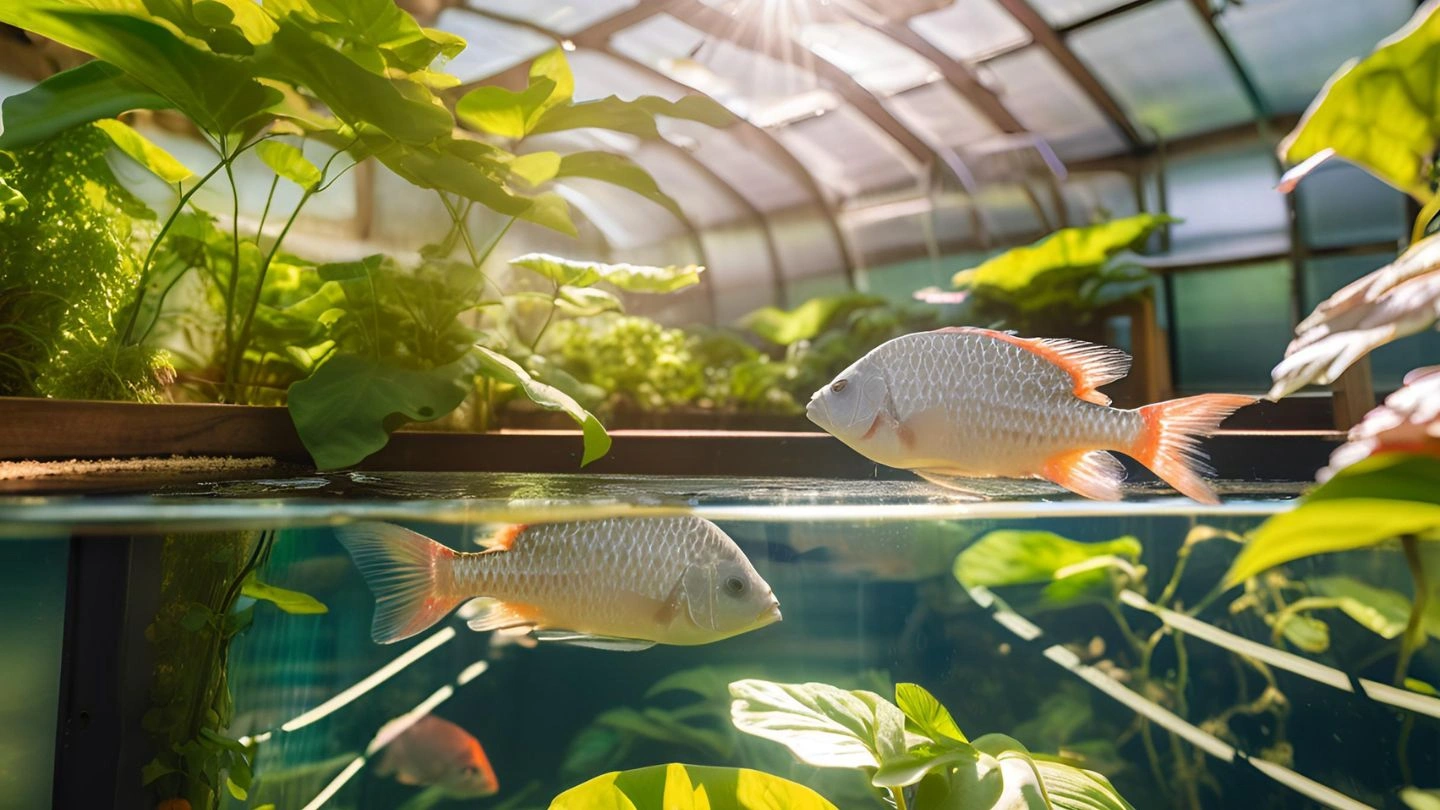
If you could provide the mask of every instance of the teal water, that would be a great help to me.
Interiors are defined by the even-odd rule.
[[[1342,575],[1407,596],[1412,590],[1402,555],[1390,549],[1308,559],[1222,595],[1216,587],[1240,546],[1224,536],[1198,542],[1197,526],[1242,534],[1291,504],[1293,485],[1224,485],[1225,505],[1204,508],[1159,490],[1135,489],[1121,505],[1076,501],[1043,486],[1004,485],[983,502],[960,502],[919,483],[801,479],[658,479],[638,477],[353,474],[339,476],[176,484],[145,495],[0,500],[0,552],[27,559],[72,533],[131,534],[163,543],[161,585],[201,576],[194,560],[220,557],[272,531],[274,544],[258,574],[265,583],[310,594],[329,608],[323,615],[291,615],[262,603],[228,652],[232,736],[257,739],[256,780],[246,800],[225,799],[226,806],[294,808],[545,808],[556,794],[601,773],[674,761],[756,768],[811,785],[843,810],[887,807],[856,772],[803,766],[777,744],[739,733],[726,721],[727,683],[742,678],[823,682],[892,695],[895,682],[917,682],[938,696],[970,737],[997,731],[1105,774],[1136,808],[1397,807],[1400,787],[1440,783],[1440,702],[1386,690],[1399,642],[1372,633],[1340,609],[1319,610],[1275,633],[1276,618],[1325,579]],[[409,641],[380,646],[369,639],[373,597],[335,536],[334,526],[359,519],[392,521],[464,551],[505,523],[683,513],[707,517],[733,538],[780,598],[784,621],[718,643],[626,653],[543,644],[532,648],[470,629],[453,617]],[[996,530],[1047,531],[1084,543],[1134,536],[1143,552],[1116,584],[1073,602],[1048,598],[1039,585],[966,589],[953,574],[957,555]],[[419,706],[464,728],[484,746],[502,787],[494,798],[453,800],[376,773],[383,751],[364,756],[381,725]],[[7,609],[28,602],[39,615],[56,586],[6,565],[5,573],[29,580],[30,591],[3,589]],[[31,622],[27,649],[57,669],[55,627]],[[1418,653],[1408,673],[1421,681],[1440,684],[1440,657],[1432,643]],[[47,696],[25,709],[55,719],[47,679],[37,677],[26,693]],[[666,678],[679,678],[689,689],[649,693]],[[1181,627],[1157,602],[1204,623]],[[0,776],[14,758],[0,741]],[[17,701],[1,702],[9,730]],[[63,555],[38,567],[63,571]]]

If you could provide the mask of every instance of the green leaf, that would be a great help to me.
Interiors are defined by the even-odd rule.
[[[159,758],[155,758],[142,767],[141,775],[142,781],[142,785],[147,786],[164,776],[173,773],[178,773],[177,769],[164,764]]]
[[[753,679],[731,682],[732,722],[740,731],[781,743],[803,762],[822,767],[855,768],[878,768],[884,762],[902,757],[906,754],[905,717],[899,709],[877,694],[862,690],[848,691],[823,683],[785,684]]]
[[[1413,787],[1405,787],[1400,792],[1400,798],[1410,810],[1440,810],[1440,790],[1424,790]]]
[[[237,783],[234,779],[227,776],[226,781],[226,787],[231,796],[237,800],[242,801],[246,800],[248,796],[248,791]]]
[[[896,703],[907,718],[907,729],[939,743],[951,741],[964,743],[968,741],[946,708],[929,692],[915,683],[900,683],[895,686]]]
[[[1426,682],[1414,678],[1406,677],[1403,681],[1403,686],[1407,689],[1422,694],[1433,697],[1440,697],[1440,690]]]
[[[270,602],[286,613],[300,615],[325,614],[329,609],[321,602],[308,594],[271,585],[260,581],[252,574],[245,580],[241,591],[242,595],[255,599]]]
[[[871,781],[874,786],[884,788],[897,788],[915,784],[936,769],[964,766],[979,760],[981,754],[968,744],[937,746],[927,744],[913,748],[901,755],[886,760],[875,773]]]
[[[511,194],[504,186],[502,177],[505,167],[489,157],[490,146],[462,140],[444,140],[436,144],[417,146],[397,144],[376,151],[376,157],[407,181],[424,188],[453,193],[503,214],[519,216],[534,204],[530,200]]]
[[[1425,6],[1410,23],[1362,60],[1350,60],[1333,75],[1305,113],[1297,127],[1280,143],[1279,153],[1283,162],[1292,165],[1318,158],[1305,166],[1311,169],[1330,153],[1352,162],[1423,203],[1435,195],[1430,186],[1430,169],[1437,146],[1437,123],[1440,113],[1435,101],[1440,95],[1434,64],[1440,57],[1440,19],[1435,6]],[[1304,170],[1286,175],[1291,183],[1304,174]]]
[[[0,149],[16,149],[45,140],[71,127],[137,109],[165,109],[173,106],[170,102],[112,65],[100,60],[95,60],[51,76],[28,90],[8,97],[0,105],[0,118],[5,129],[0,135]]]
[[[561,157],[558,153],[550,151],[525,154],[514,158],[509,164],[510,174],[519,177],[532,187],[540,185],[556,177],[557,173],[561,168],[563,162]]]
[[[519,217],[572,237],[578,237],[578,232],[569,214],[569,207],[565,199],[555,192],[545,192],[529,199],[529,206],[520,213]]]
[[[772,775],[748,769],[669,764],[601,775],[557,796],[549,806],[549,810],[695,810],[708,807],[717,810],[836,810],[835,806],[809,788]]]
[[[0,222],[4,222],[8,215],[18,214],[28,208],[28,202],[21,192],[8,184],[3,177],[0,177]]]
[[[1140,246],[1160,227],[1180,220],[1167,215],[1146,213],[1094,225],[1061,229],[1031,245],[1011,249],[973,268],[960,271],[951,281],[958,287],[966,287],[1009,298],[1018,298],[1033,284],[1054,282],[1048,275],[1080,276],[1098,273],[1105,262],[1122,251]]]
[[[623,304],[615,295],[603,289],[592,287],[576,287],[567,285],[561,287],[558,301],[563,312],[574,317],[587,317],[609,312],[623,312]]]
[[[1314,555],[1369,547],[1405,535],[1423,536],[1440,528],[1440,458],[1399,453],[1387,453],[1350,465],[1307,495],[1295,509],[1273,516],[1260,526],[1237,558],[1225,578],[1225,587],[1231,587],[1272,567]]]
[[[466,94],[456,103],[455,112],[460,121],[482,132],[510,139],[524,138],[541,116],[542,107],[556,90],[556,84],[548,79],[540,79],[531,83],[525,90],[517,92],[493,85],[482,86]]]
[[[261,159],[272,171],[308,191],[315,191],[323,180],[321,170],[305,157],[301,149],[291,144],[275,140],[268,140],[256,146],[256,151]]]
[[[1030,755],[1052,807],[1056,810],[1134,810],[1132,806],[1124,799],[1106,777],[1098,773],[1071,765],[1057,759],[1041,755]]]
[[[470,393],[477,360],[469,354],[454,363],[423,371],[395,367],[363,357],[348,355],[335,356],[318,368],[312,376],[290,386],[288,398],[289,412],[301,439],[320,470],[329,470],[355,465],[387,444],[389,433],[406,421],[433,421],[453,411]]]
[[[597,180],[628,189],[665,208],[679,218],[684,219],[685,215],[677,202],[659,188],[652,176],[638,164],[624,155],[598,151],[585,151],[566,155],[560,162],[555,177],[583,177]]]
[[[611,439],[597,418],[573,399],[556,388],[536,380],[510,358],[483,346],[475,346],[475,355],[478,360],[477,372],[481,375],[515,386],[533,402],[544,409],[564,412],[581,426],[584,449],[581,463],[582,467],[604,456],[610,449]]]
[[[531,270],[562,285],[580,288],[587,287],[602,281],[627,292],[636,293],[667,293],[697,284],[704,269],[696,265],[659,267],[625,264],[614,264],[566,259],[547,254],[531,253],[510,260],[510,264]]]
[[[642,96],[630,102],[613,95],[597,100],[559,106],[549,109],[528,131],[533,134],[587,128],[593,128],[622,132],[648,139],[658,139],[660,134],[655,122],[657,116],[686,119],[717,127],[727,127],[739,119],[710,98],[690,95],[673,102],[656,96]]]
[[[207,132],[217,137],[235,132],[241,125],[281,99],[280,93],[257,82],[247,63],[196,47],[159,23],[122,14],[69,7],[44,1],[0,5],[0,20],[46,37],[106,61],[169,102]]]
[[[1342,576],[1313,578],[1306,581],[1317,594],[1339,600],[1338,606],[1346,615],[1372,632],[1387,640],[1399,637],[1406,627],[1411,607],[1410,599],[1393,590],[1375,587],[1350,577]]]
[[[1136,538],[1127,536],[1100,543],[1082,543],[1043,531],[998,530],[987,534],[956,557],[953,568],[954,576],[963,586],[1004,586],[1049,583],[1045,595],[1047,601],[1063,604],[1110,583],[1108,568],[1125,566],[1138,560],[1142,547]]]
[[[94,122],[94,126],[105,132],[117,148],[143,167],[167,183],[173,185],[193,176],[193,172],[171,154],[151,141],[129,126],[115,119],[103,119]]]
[[[766,341],[781,346],[789,346],[800,341],[814,338],[838,319],[858,310],[881,306],[886,303],[883,298],[857,293],[809,299],[789,312],[768,306],[750,313],[740,320],[740,325]]]
[[[551,89],[549,93],[538,106],[539,113],[570,102],[574,92],[574,78],[563,49],[557,47],[538,57],[533,61],[529,70],[529,82],[531,86],[540,85],[548,82]]]
[[[1297,610],[1291,611],[1287,610],[1276,616],[1266,618],[1285,640],[1299,649],[1315,654],[1322,653],[1330,648],[1330,636],[1329,627],[1324,621]],[[1300,604],[1296,603],[1292,608]]]

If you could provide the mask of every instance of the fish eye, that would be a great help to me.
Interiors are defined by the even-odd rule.
[[[464,766],[462,773],[466,776],[473,776],[479,773],[479,769],[472,765],[470,766]]]
[[[729,576],[723,583],[724,590],[729,594],[738,596],[744,592],[746,588],[746,584],[741,578],[734,576]]]
[[[849,383],[846,379],[841,379],[834,382],[831,386],[832,392],[839,393],[843,391]]]

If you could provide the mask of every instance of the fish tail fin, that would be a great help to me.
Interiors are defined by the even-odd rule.
[[[392,524],[382,523],[361,523],[339,528],[336,533],[375,596],[376,604],[371,636],[377,643],[388,644],[413,636],[434,625],[464,601],[464,597],[453,593],[451,566],[458,555],[453,550],[427,537]]]
[[[1224,394],[1206,394],[1144,406],[1137,411],[1143,420],[1142,432],[1128,453],[1179,492],[1201,503],[1216,504],[1219,498],[1204,477],[1213,474],[1200,447],[1200,439],[1213,434],[1221,422],[1237,410],[1258,401],[1255,397]]]

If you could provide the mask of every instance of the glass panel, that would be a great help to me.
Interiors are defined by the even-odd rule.
[[[771,229],[786,277],[791,280],[819,276],[845,278],[844,260],[825,212],[813,206],[778,213],[770,218]],[[791,301],[797,304],[805,299],[791,287]]]
[[[712,129],[698,123],[678,120],[662,121],[661,129],[666,138],[686,149],[731,186],[754,206],[763,211],[779,210],[813,202],[815,198],[777,152],[783,148],[777,144],[771,146],[775,150],[759,148],[757,142],[764,136],[752,132],[747,138],[730,131]]]
[[[747,212],[736,200],[732,191],[688,160],[681,149],[645,142],[632,156],[656,181],[661,190],[672,197],[697,227],[715,226],[747,217]]]
[[[813,54],[844,71],[863,87],[879,95],[887,96],[939,79],[940,75],[935,65],[881,33],[855,22],[833,22],[806,24],[801,30],[801,39]]]
[[[998,238],[1010,242],[1025,242],[1039,238],[1046,229],[1039,216],[1034,203],[1023,187],[1012,184],[987,186],[978,195],[984,216],[984,223],[993,238]]]
[[[1168,165],[1168,212],[1185,220],[1172,228],[1172,252],[1225,250],[1234,255],[1243,241],[1261,239],[1273,247],[1277,241],[1282,250],[1288,242],[1288,210],[1283,196],[1275,190],[1278,177],[1274,158],[1265,145],[1256,144],[1209,151],[1173,158]]]
[[[1273,262],[1257,265],[1211,270],[1181,272],[1174,275],[1177,355],[1175,365],[1178,387],[1188,393],[1208,391],[1261,392],[1269,389],[1271,368],[1282,356],[1291,336],[1290,314],[1291,298],[1289,263]]]
[[[1314,247],[1328,247],[1377,242],[1400,238],[1407,234],[1406,196],[1362,170],[1350,164],[1334,161],[1313,172],[1298,186],[1296,203],[1302,233],[1307,244]]]
[[[975,266],[984,260],[985,255],[970,253],[961,253],[940,256],[937,261],[925,256],[883,265],[866,270],[865,277],[868,291],[898,304],[917,305],[912,293],[927,287],[950,288],[950,280],[956,272]]]
[[[754,310],[774,303],[774,281],[764,231],[757,223],[750,222],[701,232],[709,264],[708,275],[715,292],[718,323],[729,323]]]
[[[459,9],[446,9],[439,14],[434,27],[463,37],[469,43],[463,51],[445,65],[445,71],[468,83],[490,77],[553,48],[554,40],[537,32],[522,27],[505,24]]]
[[[1251,119],[1253,114],[1234,74],[1195,9],[1187,0],[1162,0],[1073,33],[1068,40],[1073,51],[1116,96],[1129,115],[1142,129],[1150,128],[1166,139],[1220,128]]]
[[[1055,27],[1065,26],[1110,10],[1122,5],[1126,0],[1030,0],[1032,6]]]
[[[1067,160],[1082,160],[1125,151],[1126,144],[1107,119],[1066,72],[1040,47],[1031,47],[986,63],[998,82],[997,91],[1008,110],[1029,130],[1045,138],[1060,158]]]
[[[574,98],[578,101],[592,100],[613,95],[628,99],[644,95],[656,95],[673,100],[683,95],[685,90],[671,82],[601,52],[587,49],[581,49],[566,54],[575,78]]]
[[[1139,212],[1134,186],[1129,176],[1121,172],[1099,172],[1071,175],[1062,188],[1070,225],[1081,225],[1096,221],[1130,216]]]
[[[524,19],[552,32],[568,35],[575,34],[593,25],[638,5],[638,0],[584,0],[580,2],[569,2],[565,0],[466,0],[466,5],[517,19]]]
[[[70,544],[53,538],[40,540],[6,540],[0,543],[0,604],[7,619],[0,627],[0,644],[6,652],[0,659],[0,749],[4,752],[0,775],[0,788],[9,807],[50,807],[60,703],[61,661],[65,633],[66,595]]]
[[[776,135],[819,181],[845,199],[875,192],[915,186],[920,169],[903,149],[866,118],[847,105],[821,116],[796,122],[777,130]]]
[[[657,242],[665,238],[685,232],[685,226],[667,210],[624,189],[586,178],[567,178],[555,184],[561,195],[599,229],[611,246],[619,250],[626,250]]]
[[[1373,352],[1370,357],[1374,385],[1377,390],[1387,390],[1399,387],[1405,374],[1416,368],[1433,364],[1440,355],[1440,332],[1426,330],[1418,334],[1402,338]],[[1304,262],[1305,298],[1307,312],[1345,285],[1392,261],[1396,255],[1392,253],[1358,256],[1337,256],[1313,259]]]
[[[908,128],[924,141],[932,146],[961,147],[997,134],[997,129],[948,83],[934,82],[892,97],[886,101],[886,108]]]
[[[909,26],[933,45],[957,61],[973,61],[1026,44],[1031,40],[1028,31],[993,0],[957,0],[948,7],[914,17],[909,22]]]
[[[1366,0],[1362,2],[1329,2],[1317,13],[1315,0],[1247,0],[1245,4],[1228,6],[1216,19],[1273,113],[1302,111],[1344,61],[1370,53],[1379,41],[1403,25],[1415,9],[1414,0]]]

